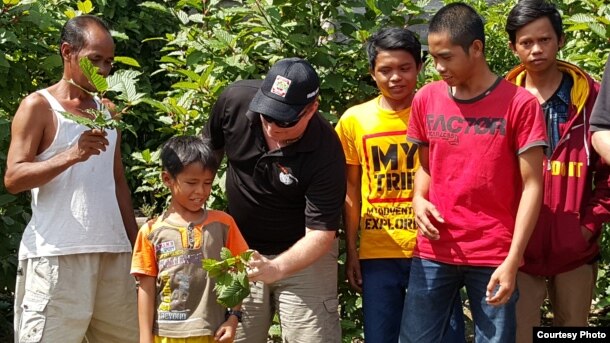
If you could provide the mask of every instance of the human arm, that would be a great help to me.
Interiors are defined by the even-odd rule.
[[[43,151],[51,144],[56,130],[49,104],[40,94],[33,93],[23,100],[13,119],[11,130],[11,141],[7,157],[7,167],[4,180],[7,191],[14,194],[44,185],[73,165],[86,160],[93,155],[98,155],[105,150],[108,143],[105,132],[96,129],[83,132],[79,138],[76,144],[64,151],[44,161],[35,161],[35,157]]]
[[[138,228],[132,204],[131,195],[124,172],[121,154],[121,137],[120,132],[117,132],[117,142],[115,150],[114,163],[114,168],[115,190],[117,200],[123,223],[129,240],[132,246],[134,245],[137,234]]]
[[[229,315],[216,332],[214,339],[219,342],[233,342],[235,335],[239,319],[236,315]],[[241,304],[232,308],[233,311],[239,311],[241,308]]]
[[[154,309],[156,289],[156,278],[151,276],[139,274],[138,277],[139,282],[138,293],[138,317],[140,337],[140,343],[153,343],[153,334],[152,330],[154,317]]]
[[[592,144],[594,148],[605,162],[606,163],[610,164],[610,130],[599,131],[593,132],[592,137]],[[610,112],[606,115],[610,116]]]
[[[268,284],[284,278],[294,273],[307,267],[312,264],[329,251],[335,239],[336,231],[325,231],[306,228],[305,236],[300,239],[287,250],[273,259],[268,259],[257,252],[254,252],[250,260],[248,274],[250,281],[261,281]]]
[[[354,165],[346,164],[347,190],[344,209],[344,222],[346,234],[346,247],[347,251],[346,266],[347,279],[351,287],[358,292],[362,292],[362,281],[359,257],[357,244],[358,240],[361,205],[361,176],[362,168],[358,165]]]
[[[439,232],[430,219],[430,217],[440,223],[444,223],[443,217],[433,204],[428,199],[428,194],[430,186],[429,157],[429,147],[421,145],[418,148],[420,167],[416,172],[414,183],[414,192],[412,204],[415,216],[415,220],[421,233],[426,237],[430,239],[437,240],[440,238]]]
[[[591,113],[590,121],[590,129],[593,133],[592,138],[592,144],[594,148],[606,163],[606,164],[610,164],[610,55],[605,66],[603,77],[597,98]]]
[[[498,266],[492,275],[487,286],[486,300],[489,305],[498,306],[505,304],[510,298],[514,291],[516,284],[516,275],[526,247],[539,215],[542,198],[542,189],[543,175],[542,168],[544,155],[542,147],[536,146],[526,150],[519,155],[519,165],[522,182],[522,192],[516,216],[514,231],[508,254],[504,261]]]

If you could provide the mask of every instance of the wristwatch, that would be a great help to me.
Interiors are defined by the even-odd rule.
[[[238,320],[238,322],[242,322],[242,311],[230,309],[227,309],[227,310],[225,314],[225,320],[226,320],[232,315],[236,316]]]

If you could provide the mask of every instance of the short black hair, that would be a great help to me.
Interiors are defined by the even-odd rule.
[[[193,163],[200,163],[204,169],[216,172],[219,166],[219,161],[217,156],[211,146],[209,139],[193,136],[174,136],[167,141],[163,146],[160,154],[163,169],[169,173],[174,179],[187,166]]]
[[[461,46],[467,54],[470,47],[475,40],[480,40],[483,45],[483,52],[485,47],[485,38],[483,21],[480,15],[470,6],[466,4],[457,2],[449,4],[441,8],[432,18],[429,25],[429,34],[436,33],[447,33],[453,44]]]
[[[84,46],[86,42],[86,29],[91,25],[97,25],[106,30],[110,35],[110,29],[108,24],[102,19],[96,16],[90,15],[82,15],[71,18],[67,21],[62,28],[60,38],[59,47],[61,56],[61,45],[65,42],[74,48],[76,52],[79,52]]]
[[[418,67],[422,63],[421,44],[414,33],[408,29],[395,27],[390,27],[379,30],[369,37],[366,43],[366,49],[368,57],[370,70],[374,70],[376,61],[377,54],[381,51],[394,50],[403,50],[412,55]]]
[[[505,29],[509,36],[509,40],[514,45],[516,41],[516,31],[534,21],[540,18],[547,17],[549,20],[557,36],[558,40],[564,35],[563,26],[561,15],[555,5],[545,0],[520,0],[511,10],[507,18]]]

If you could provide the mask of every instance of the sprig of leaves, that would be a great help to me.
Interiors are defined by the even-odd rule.
[[[121,119],[123,115],[129,113],[130,108],[140,103],[148,100],[145,94],[136,92],[136,84],[141,73],[134,70],[120,70],[106,78],[99,74],[99,70],[87,57],[79,59],[79,65],[83,74],[89,82],[97,91],[91,92],[77,84],[72,80],[67,80],[67,82],[92,96],[100,98],[105,98],[108,91],[117,93],[116,99],[122,102],[117,105],[121,110],[113,117],[106,116],[108,109],[103,102],[100,109],[88,109],[83,111],[91,116],[89,117],[82,117],[69,112],[61,112],[65,117],[89,128],[94,129],[95,128],[103,130],[108,129],[115,129],[128,130],[134,133],[132,126],[122,121]]]
[[[223,247],[220,254],[221,260],[209,259],[202,260],[202,266],[208,273],[209,277],[215,278],[216,282],[214,290],[217,296],[217,302],[227,308],[231,308],[241,303],[242,300],[250,294],[249,281],[246,270],[247,264],[253,252],[251,249],[234,257],[229,249]]]

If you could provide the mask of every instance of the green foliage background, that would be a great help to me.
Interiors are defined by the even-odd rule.
[[[0,9],[0,176],[3,175],[10,136],[10,121],[21,99],[28,93],[56,82],[61,74],[61,61],[58,54],[59,29],[70,16],[86,13],[102,15],[112,25],[120,69],[132,68],[141,73],[138,87],[155,100],[135,108],[133,114],[124,119],[135,128],[135,133],[124,132],[123,155],[135,206],[146,215],[158,213],[165,204],[167,193],[160,181],[158,147],[172,135],[199,133],[217,96],[228,83],[239,79],[263,77],[271,64],[284,57],[298,56],[310,60],[321,76],[321,112],[333,123],[350,106],[372,97],[377,93],[368,72],[363,43],[373,31],[389,25],[420,27],[439,5],[428,0],[412,1],[390,0],[252,0],[230,1],[208,0],[156,0],[152,1],[122,0],[3,0]],[[559,53],[561,58],[577,64],[599,79],[610,48],[610,6],[603,0],[565,0],[557,3],[562,12],[568,36],[567,46]],[[0,341],[8,340],[12,332],[12,297],[16,265],[16,252],[22,231],[29,218],[28,194],[9,195],[0,183]],[[492,1],[492,5],[481,0],[468,2],[477,8],[486,20],[488,61],[497,74],[505,74],[518,61],[508,49],[504,26],[507,13],[516,1]],[[344,342],[351,342],[362,337],[361,299],[342,280],[339,285]],[[610,282],[607,274],[610,251],[608,232],[602,238],[603,260],[600,266],[596,310],[603,315],[610,304]],[[211,200],[211,207],[224,208],[222,174]],[[421,83],[438,78],[429,59],[420,78]],[[339,268],[343,276],[342,254]],[[277,325],[270,334],[277,336]]]

